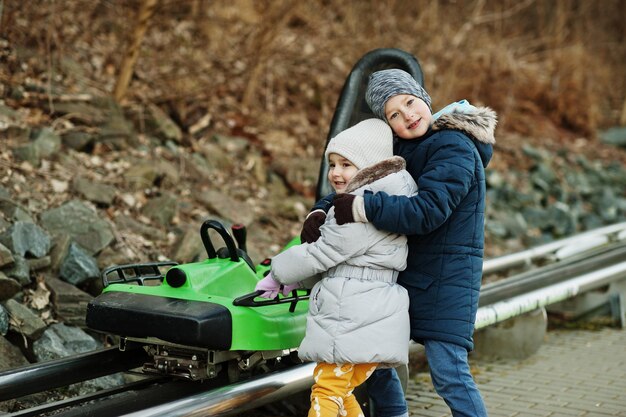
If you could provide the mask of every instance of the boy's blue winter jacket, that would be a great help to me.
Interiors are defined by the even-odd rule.
[[[418,342],[428,339],[452,342],[464,346],[469,350],[473,349],[473,333],[481,283],[483,262],[485,195],[486,191],[485,170],[492,156],[496,121],[496,113],[487,107],[459,106],[457,102],[450,111],[440,114],[424,137],[412,140],[397,140],[393,153],[406,159],[408,171],[418,183],[418,195],[412,197],[388,195],[382,192],[364,194],[367,219],[380,229],[408,235],[409,249],[408,268],[400,274],[398,281],[410,292],[411,338]]]

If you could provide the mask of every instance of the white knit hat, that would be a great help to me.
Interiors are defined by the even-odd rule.
[[[330,141],[325,152],[325,158],[328,160],[330,153],[335,153],[347,159],[359,169],[364,168],[389,158],[393,157],[393,137],[391,129],[385,122],[379,119],[372,118],[363,121],[341,132]]]

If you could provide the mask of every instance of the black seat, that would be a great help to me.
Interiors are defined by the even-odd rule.
[[[154,337],[173,343],[210,349],[229,350],[232,343],[232,318],[228,309],[221,305],[209,302],[192,301],[159,296],[114,291],[104,293],[91,301],[87,308],[86,323],[89,328],[122,336],[142,338]]]

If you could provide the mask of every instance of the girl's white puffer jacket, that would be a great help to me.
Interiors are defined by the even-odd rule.
[[[305,280],[310,284],[310,277],[318,277],[311,293],[305,338],[298,349],[301,360],[331,363],[378,363],[382,366],[395,366],[408,363],[409,323],[408,307],[409,302],[406,290],[395,282],[399,271],[406,269],[407,241],[405,236],[376,229],[371,223],[350,223],[337,226],[333,207],[328,213],[325,224],[320,228],[321,236],[315,243],[294,246],[272,258],[272,273],[274,278],[283,284],[290,284]],[[393,157],[359,171],[350,182],[347,191],[360,196],[366,190],[374,192],[383,191],[389,194],[412,195],[418,191],[415,182],[405,168],[405,161],[399,157]]]

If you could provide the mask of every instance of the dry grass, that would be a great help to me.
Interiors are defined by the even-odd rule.
[[[495,1],[479,0],[352,2],[320,0],[310,2],[233,0],[160,0],[141,48],[127,101],[156,101],[186,128],[210,113],[214,129],[260,136],[278,129],[300,138],[301,152],[311,153],[324,138],[341,86],[352,65],[367,51],[381,47],[396,47],[413,53],[420,61],[435,108],[461,98],[492,107],[500,114],[499,130],[535,137],[547,136],[554,140],[571,140],[581,135],[592,139],[596,129],[618,124],[626,102],[626,79],[623,75],[626,61],[626,0],[587,1],[583,0],[515,0]],[[5,0],[0,33],[30,66],[4,69],[1,80],[14,83],[35,75],[42,88],[53,91],[56,83],[64,83],[77,91],[84,90],[111,93],[140,1],[102,0],[98,2],[61,0],[23,3],[19,0]],[[67,57],[79,64],[72,68]]]

